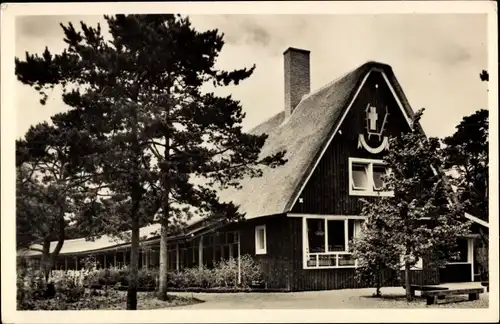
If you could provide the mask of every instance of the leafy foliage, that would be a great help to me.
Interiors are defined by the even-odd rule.
[[[439,140],[435,138],[427,139],[421,130],[419,123],[423,110],[414,114],[412,131],[390,139],[391,150],[384,156],[384,162],[390,171],[384,178],[384,190],[391,191],[394,196],[382,198],[371,203],[364,209],[369,219],[369,225],[375,224],[365,242],[364,250],[357,251],[371,260],[390,268],[394,267],[395,256],[391,253],[399,254],[405,270],[405,281],[407,292],[407,299],[411,301],[409,272],[419,259],[424,259],[430,264],[439,265],[452,256],[450,252],[455,245],[457,237],[467,234],[470,223],[465,219],[463,209],[461,205],[453,201],[452,193],[441,171],[442,165]],[[379,251],[376,247],[380,240],[384,240],[385,248],[380,251],[380,255],[369,255]],[[374,244],[372,252],[366,245]],[[386,229],[390,229],[390,236],[386,234]],[[388,249],[393,251],[387,255]]]
[[[457,189],[458,198],[466,207],[470,212],[484,220],[488,220],[488,188],[489,148],[488,133],[489,125],[488,121],[489,111],[481,109],[469,116],[464,117],[460,123],[456,128],[456,132],[451,136],[445,138],[443,142],[447,145],[444,150],[445,168],[453,170],[455,175],[452,179],[452,183]]]
[[[211,269],[204,267],[200,267],[188,268],[179,272],[173,272],[169,274],[169,286],[177,288],[234,288],[238,287],[243,288],[249,288],[253,281],[258,281],[262,279],[262,273],[260,268],[250,255],[244,255],[240,257],[241,284],[238,284],[238,259],[223,260],[217,263],[215,267]]]
[[[368,217],[363,226],[362,231],[362,235],[354,239],[351,244],[353,252],[353,257],[357,260],[356,275],[359,280],[367,284],[376,288],[376,296],[381,296],[380,290],[384,285],[384,274],[398,272],[401,266],[400,251],[394,248],[397,242],[393,242],[393,235],[391,227],[387,224],[386,220],[390,218],[385,207],[388,203],[384,197],[371,202],[363,200],[363,207],[361,215]]]

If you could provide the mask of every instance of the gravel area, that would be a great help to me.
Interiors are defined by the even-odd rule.
[[[411,302],[406,301],[404,288],[393,287],[382,289],[382,298],[372,297],[375,289],[350,289],[323,291],[307,292],[275,293],[226,293],[222,294],[210,293],[171,293],[178,296],[193,297],[206,302],[177,308],[182,309],[362,309],[385,308],[488,308],[489,293],[480,294],[480,299],[475,301],[468,301],[468,296],[451,296],[443,300],[438,300],[438,304],[427,306],[425,299],[418,296]]]

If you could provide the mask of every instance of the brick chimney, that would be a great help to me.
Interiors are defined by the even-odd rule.
[[[284,68],[285,90],[285,118],[288,118],[299,103],[304,95],[308,94],[310,91],[310,51],[289,47],[284,53]]]

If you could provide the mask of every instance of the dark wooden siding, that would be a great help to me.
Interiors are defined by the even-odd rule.
[[[288,224],[289,236],[291,239],[291,260],[292,266],[290,278],[291,282],[290,289],[294,291],[315,290],[341,289],[346,288],[364,288],[368,286],[358,281],[355,275],[355,268],[327,269],[303,269],[302,232],[302,219],[295,217],[288,217]],[[411,271],[411,281],[415,284],[439,284],[439,274],[437,270],[433,269],[418,270]],[[398,276],[387,272],[384,276],[385,286],[397,286],[402,283],[397,279]]]
[[[241,243],[240,247],[241,255],[247,254],[253,257],[255,261],[259,264],[262,271],[267,288],[290,289],[290,281],[291,265],[290,254],[291,248],[289,232],[287,226],[287,218],[284,214],[275,216],[260,218],[244,221],[240,223],[231,225],[220,230],[220,233],[235,230],[240,232],[241,238]],[[266,254],[255,255],[255,227],[261,225],[266,225]]]
[[[409,127],[401,110],[381,74],[377,72],[372,72],[339,129],[342,133],[337,133],[313,173],[300,196],[304,203],[297,202],[291,212],[303,213],[349,215],[358,215],[361,209],[360,197],[349,196],[348,161],[349,157],[381,159],[383,152],[375,155],[357,147],[359,134],[363,134],[366,123],[365,118],[365,110],[368,103],[377,107],[379,118],[383,118],[381,109],[387,104],[389,114],[386,129],[383,135],[395,135],[409,131]]]
[[[251,242],[254,256],[259,263],[264,274],[264,279],[268,288],[278,288],[290,290],[291,287],[290,276],[292,270],[291,250],[291,240],[290,233],[287,228],[287,217],[283,215],[278,216],[268,217],[261,219],[256,219],[250,227],[250,232],[247,241]],[[254,231],[256,226],[266,224],[267,246],[267,253],[263,255],[255,255],[255,236]],[[245,240],[242,235],[242,240]]]

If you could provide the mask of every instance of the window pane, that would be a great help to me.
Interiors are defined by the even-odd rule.
[[[265,248],[264,239],[264,230],[261,228],[256,230],[257,237],[256,238],[257,242],[256,240],[257,249],[261,250]]]
[[[339,255],[339,262],[338,266],[353,266],[355,265],[355,261],[352,255],[348,254],[346,255]]]
[[[227,232],[226,236],[227,240],[226,238],[226,243],[231,244],[229,243],[234,243],[235,241],[234,237],[234,233],[232,232]]]
[[[328,250],[331,251],[337,252],[346,250],[345,241],[345,220],[328,220]]]
[[[367,167],[364,165],[359,165],[353,164],[352,169],[352,177],[353,185],[355,189],[368,189],[368,184]]]
[[[307,266],[310,267],[316,267],[317,265],[316,259],[316,255],[309,255],[307,261]]]
[[[354,226],[355,220],[350,219],[349,221],[348,219],[348,241],[351,242],[354,236]]]
[[[237,244],[233,244],[231,245],[232,249],[232,255],[234,258],[238,258],[238,246]]]
[[[223,254],[222,258],[225,260],[228,260],[230,257],[229,245],[224,245],[223,248]]]
[[[336,255],[319,255],[319,265],[320,267],[331,266],[336,266]]]
[[[374,165],[373,167],[374,187],[375,190],[379,190],[382,189],[383,184],[383,180],[382,177],[386,174],[386,170],[385,166],[378,165]]]
[[[221,247],[219,246],[215,248],[215,261],[216,263],[220,262],[222,258],[221,251]]]
[[[307,219],[308,237],[309,248],[309,252],[325,252],[325,236],[324,225],[325,221],[322,219]]]
[[[453,259],[449,261],[451,262],[468,262],[468,247],[467,240],[463,239],[458,239],[457,241],[457,245],[453,252],[458,252],[459,254],[458,259]]]

